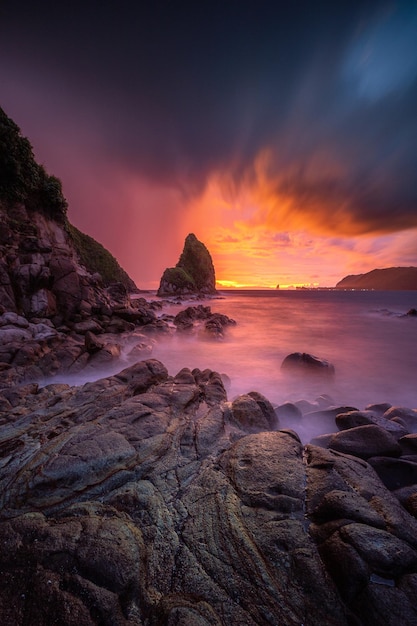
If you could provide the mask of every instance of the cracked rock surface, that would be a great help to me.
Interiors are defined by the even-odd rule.
[[[55,383],[42,388],[30,383],[6,394],[0,416],[0,623],[13,625],[204,626],[215,625],[354,626],[395,625],[410,626],[417,623],[417,521],[363,457],[313,445],[303,446],[294,430],[280,428],[279,419],[267,399],[255,392],[229,402],[220,376],[217,372],[183,369],[173,378],[159,361],[142,361],[115,375],[77,388]]]

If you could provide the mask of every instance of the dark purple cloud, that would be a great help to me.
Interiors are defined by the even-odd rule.
[[[81,171],[98,162],[178,190],[185,195],[198,193],[212,171],[229,171],[236,184],[255,175],[252,164],[261,149],[270,150],[271,180],[277,180],[278,192],[291,191],[299,201],[299,211],[311,215],[320,200],[332,211],[341,203],[359,232],[399,230],[417,225],[417,182],[414,170],[417,159],[417,36],[417,11],[415,2],[244,2],[105,2],[30,2],[3,0],[0,16],[0,63],[1,105],[33,141],[37,154],[64,182],[64,187],[78,200],[88,180]],[[340,172],[315,172],[313,165],[320,151],[341,164]],[[79,157],[79,186],[74,185],[77,153]]]

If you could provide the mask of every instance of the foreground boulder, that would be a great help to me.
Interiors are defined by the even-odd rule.
[[[64,384],[9,386],[0,396],[0,545],[0,623],[75,626],[109,625],[132,626],[172,624],[204,625],[365,626],[411,626],[416,623],[417,531],[412,485],[408,482],[404,508],[394,492],[400,481],[386,487],[381,462],[372,468],[365,460],[336,450],[303,445],[294,430],[282,430],[273,406],[260,394],[252,391],[229,402],[219,373],[185,368],[172,378],[158,360],[141,361],[115,375],[76,388]],[[102,350],[92,335],[85,336],[91,354]],[[399,453],[398,443],[389,437],[392,452]],[[402,459],[388,457],[390,464]],[[403,451],[413,450],[412,441]],[[283,420],[289,411],[280,410]]]

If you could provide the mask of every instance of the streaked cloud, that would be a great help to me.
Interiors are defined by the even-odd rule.
[[[109,247],[141,286],[156,286],[164,267],[176,263],[186,232],[195,232],[211,249],[220,278],[241,284],[292,284],[319,280],[323,284],[333,284],[347,273],[364,271],[378,265],[416,264],[417,190],[415,167],[417,160],[417,12],[415,2],[375,1],[327,4],[320,12],[313,3],[197,3],[184,7],[174,3],[94,3],[74,1],[68,9],[44,0],[34,4],[4,0],[0,16],[0,61],[1,105],[32,141],[38,159],[63,180],[73,222]]]

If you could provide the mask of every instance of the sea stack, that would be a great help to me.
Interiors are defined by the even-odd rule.
[[[158,296],[177,295],[212,295],[216,293],[215,284],[215,272],[210,253],[204,244],[197,239],[195,235],[191,233],[186,237],[183,251],[176,266],[165,270],[161,279]]]

